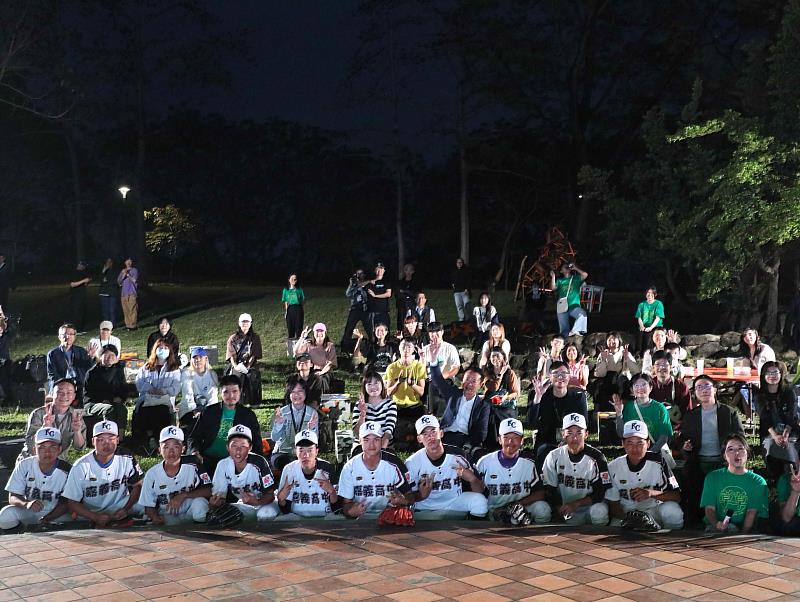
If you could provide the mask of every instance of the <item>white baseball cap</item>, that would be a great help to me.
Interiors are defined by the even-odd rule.
[[[105,320],[100,323],[99,327],[100,331],[104,329],[113,330],[113,324],[111,321]]]
[[[317,434],[313,431],[308,429],[304,429],[299,432],[295,435],[295,445],[297,446],[304,441],[310,442],[315,445],[318,445],[318,438]]]
[[[250,428],[244,425],[239,424],[234,426],[229,429],[227,437],[228,441],[233,437],[245,437],[252,442],[252,432]]]
[[[623,438],[634,437],[639,437],[643,439],[648,439],[649,437],[648,429],[646,423],[638,420],[632,420],[625,423],[623,427]]]
[[[37,444],[41,443],[45,441],[54,441],[60,444],[62,440],[61,433],[59,429],[51,427],[42,427],[36,431],[35,436],[35,443]]]
[[[184,434],[182,429],[178,427],[172,425],[163,428],[160,433],[159,442],[160,443],[164,442],[170,439],[174,439],[183,442],[184,440]]]
[[[522,424],[519,420],[513,418],[509,418],[504,420],[500,423],[499,430],[499,436],[501,436],[510,433],[514,433],[524,437],[524,432]]]
[[[117,423],[107,420],[103,420],[103,421],[96,423],[93,429],[93,437],[100,435],[107,434],[111,434],[117,436],[119,435]]]
[[[383,430],[380,423],[372,421],[362,423],[359,429],[359,439],[363,439],[365,437],[369,435],[373,435],[379,438],[383,436]]]
[[[432,415],[422,415],[415,423],[416,431],[418,435],[422,433],[425,428],[432,427],[439,428],[440,424],[436,416]]]
[[[573,426],[577,426],[585,430],[587,429],[586,419],[582,414],[576,413],[571,413],[564,416],[562,423],[562,430],[566,430]]]
[[[244,321],[252,322],[252,318],[250,314],[248,313],[241,313],[238,319],[239,324],[240,323]]]

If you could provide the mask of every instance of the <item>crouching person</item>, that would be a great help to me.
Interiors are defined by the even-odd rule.
[[[494,519],[513,524],[528,524],[532,521],[538,524],[549,522],[552,514],[550,506],[545,499],[545,490],[537,469],[534,458],[521,451],[524,440],[523,424],[517,419],[509,418],[501,422],[498,431],[498,441],[501,447],[498,451],[489,453],[478,460],[477,469],[488,496],[488,507]]]
[[[141,516],[142,508],[138,503],[142,482],[142,471],[133,455],[119,447],[119,435],[116,423],[105,420],[97,423],[93,429],[93,442],[94,450],[80,458],[71,469],[62,497],[66,499],[69,511],[78,517],[91,521],[96,527],[117,526],[130,526],[133,515]]]
[[[369,421],[362,424],[359,429],[359,437],[363,453],[354,456],[345,464],[340,475],[338,493],[343,502],[342,511],[343,515],[349,518],[358,518],[365,515],[375,518],[389,505],[396,506],[407,506],[409,502],[405,495],[411,491],[407,468],[398,457],[382,448],[383,432],[380,423]]]
[[[200,523],[205,521],[209,506],[208,498],[211,494],[211,480],[199,460],[193,455],[183,455],[184,447],[184,432],[176,426],[169,426],[162,429],[159,438],[159,452],[164,461],[149,469],[145,474],[139,502],[144,508],[144,512],[153,524],[160,525],[164,524],[171,525],[191,521]]]
[[[409,495],[409,500],[413,502],[417,519],[446,519],[483,518],[488,512],[487,500],[483,494],[484,484],[476,474],[476,470],[464,454],[461,448],[442,444],[443,432],[436,417],[432,415],[424,415],[415,422],[417,440],[424,446],[406,460],[412,491]]]
[[[21,525],[29,525],[53,522],[61,522],[68,517],[66,503],[60,498],[72,466],[58,457],[61,452],[61,433],[56,427],[42,427],[35,432],[34,441],[37,455],[25,458],[17,463],[5,488],[8,493],[9,504],[0,510],[0,530],[14,529]]]
[[[263,456],[250,452],[253,446],[251,429],[239,423],[229,429],[227,441],[228,457],[223,459],[217,464],[212,483],[212,494],[208,504],[212,508],[218,508],[227,502],[233,503],[242,513],[245,519],[263,521],[274,519],[279,512],[274,493],[275,487],[274,478],[267,461]]]
[[[601,452],[585,443],[588,432],[585,418],[582,414],[572,413],[565,415],[562,422],[563,445],[548,453],[543,466],[543,478],[549,503],[563,518],[567,524],[575,526],[587,524],[598,526],[607,525],[609,520],[608,506],[604,501],[606,491],[611,485],[606,458]]]
[[[649,438],[647,425],[643,421],[633,420],[623,424],[623,447],[626,454],[613,460],[608,465],[612,486],[605,494],[612,520],[612,526],[631,526],[636,530],[681,529],[683,525],[683,512],[680,506],[681,495],[676,479],[660,452],[648,451]],[[637,524],[635,515],[626,518],[631,511],[639,511],[647,514],[653,522]]]
[[[276,497],[281,514],[278,519],[286,520],[306,518],[333,518],[333,512],[341,506],[334,482],[335,468],[328,462],[318,458],[318,436],[313,430],[303,429],[295,435],[295,453],[298,459],[287,464],[283,469]]]

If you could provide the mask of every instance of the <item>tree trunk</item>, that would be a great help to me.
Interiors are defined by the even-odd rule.
[[[760,266],[767,276],[767,298],[766,309],[763,328],[764,334],[773,335],[778,333],[778,306],[779,278],[781,259],[781,255],[780,251],[776,251],[774,255],[774,261],[769,265],[762,263]]]
[[[672,294],[675,304],[681,309],[685,311],[691,311],[691,305],[677,286],[675,282],[674,277],[672,261],[669,259],[664,259],[666,281],[671,294]]]
[[[470,263],[469,253],[470,245],[468,190],[468,168],[465,155],[466,151],[464,143],[462,138],[459,145],[460,159],[460,183],[461,187],[460,198],[460,256],[464,261],[468,266]]]
[[[398,280],[403,273],[403,268],[405,264],[405,248],[403,232],[403,195],[402,184],[398,173],[396,177],[396,229],[397,241],[398,263],[398,270],[397,274]]]
[[[85,260],[85,246],[83,230],[82,205],[82,190],[79,169],[79,162],[76,148],[72,123],[67,119],[62,122],[63,131],[70,162],[74,200],[75,239],[76,249],[76,261]]]

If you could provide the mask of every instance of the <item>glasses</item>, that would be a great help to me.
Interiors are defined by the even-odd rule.
[[[634,389],[644,389],[649,387],[650,386],[647,382],[643,381],[638,381],[632,385],[633,390]]]
[[[737,455],[741,453],[745,453],[748,451],[743,447],[728,447],[730,448],[726,448],[725,453],[729,453],[733,455]]]
[[[568,377],[570,376],[568,372],[554,372],[552,373],[551,374],[551,378],[558,379],[558,380],[570,378]]]
[[[780,370],[768,370],[764,372],[766,376],[780,376],[781,373]]]
[[[707,391],[713,389],[713,385],[709,384],[703,384],[695,385],[694,389],[697,391]]]
[[[671,366],[669,364],[665,363],[656,363],[655,367],[657,371],[666,371],[670,370]]]

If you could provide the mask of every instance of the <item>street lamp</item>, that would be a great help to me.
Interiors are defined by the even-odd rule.
[[[123,185],[118,189],[122,196],[123,200],[125,200],[127,196],[131,189],[128,187]]]
[[[127,221],[125,218],[123,212],[123,243],[124,251],[127,256],[128,253],[128,234]],[[124,185],[118,188],[118,189],[123,199],[123,203],[125,202],[127,195],[130,192],[131,188]]]

